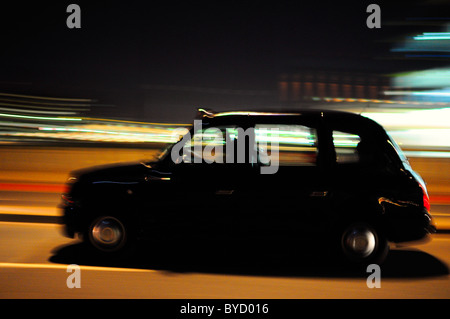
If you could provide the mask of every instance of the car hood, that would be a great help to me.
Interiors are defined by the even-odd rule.
[[[112,183],[116,182],[131,183],[141,182],[142,181],[167,175],[169,175],[169,173],[158,171],[158,163],[132,162],[130,163],[123,163],[90,167],[88,168],[72,171],[71,176],[81,183]]]

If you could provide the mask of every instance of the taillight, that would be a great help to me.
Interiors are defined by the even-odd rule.
[[[430,200],[426,190],[423,186],[419,183],[420,188],[422,189],[423,197],[423,204],[425,208],[429,213],[430,211]]]

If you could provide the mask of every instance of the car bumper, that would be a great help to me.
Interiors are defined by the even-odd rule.
[[[80,232],[82,227],[81,227],[79,219],[79,213],[77,208],[72,206],[62,206],[60,207],[63,211],[63,219],[62,217],[63,225],[63,234],[67,237],[71,238],[75,238],[75,235]]]
[[[426,239],[428,235],[432,234],[436,232],[436,226],[435,222],[430,214],[424,209],[421,213],[413,216],[408,216],[408,218],[389,218],[388,223],[387,229],[386,233],[389,241],[396,243],[404,242],[415,241]]]

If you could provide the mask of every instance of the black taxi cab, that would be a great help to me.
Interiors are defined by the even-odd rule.
[[[185,242],[191,238],[240,242],[251,240],[259,245],[274,243],[294,245],[298,254],[302,247],[316,245],[332,249],[345,259],[353,263],[381,263],[387,257],[390,243],[402,243],[422,239],[434,231],[429,199],[424,181],[411,167],[400,148],[379,124],[361,115],[339,111],[301,110],[290,112],[261,112],[241,111],[216,113],[201,109],[195,123],[176,143],[168,145],[155,160],[102,167],[95,167],[73,172],[68,181],[69,190],[61,196],[66,236],[73,238],[78,234],[96,251],[107,256],[118,256],[131,249],[143,240]],[[144,248],[138,253],[147,254]]]

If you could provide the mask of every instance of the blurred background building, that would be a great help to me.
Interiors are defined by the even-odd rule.
[[[348,3],[260,4],[256,7],[249,3],[222,6],[205,4],[172,6],[167,4],[126,6],[81,4],[83,21],[81,29],[71,30],[65,26],[65,3],[45,7],[35,4],[24,10],[13,4],[4,10],[1,30],[5,45],[0,61],[0,139],[11,142],[24,138],[41,142],[46,138],[105,140],[155,141],[156,137],[137,136],[139,130],[147,127],[168,129],[190,124],[198,108],[207,108],[219,111],[234,110],[322,108],[347,110],[374,117],[406,143],[404,136],[413,131],[398,135],[400,127],[404,131],[408,122],[411,130],[419,128],[414,118],[421,117],[424,123],[411,139],[418,141],[416,134],[434,136],[431,143],[442,140],[449,128],[442,119],[450,120],[446,109],[450,102],[450,20],[446,1],[412,1],[378,1],[381,11],[381,29],[369,29],[366,24],[368,2]],[[435,110],[418,116],[420,110]],[[448,147],[447,143],[439,143],[438,147]]]

